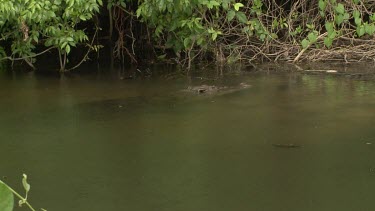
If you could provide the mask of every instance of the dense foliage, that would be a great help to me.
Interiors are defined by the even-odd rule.
[[[154,28],[154,35],[159,42],[164,42],[166,48],[172,47],[176,52],[185,51],[188,61],[202,53],[206,56],[208,51],[216,61],[231,62],[241,60],[253,61],[258,60],[265,60],[274,61],[278,60],[297,61],[301,59],[318,60],[324,60],[328,59],[350,61],[356,61],[364,59],[374,59],[375,54],[371,50],[375,43],[371,39],[375,31],[375,16],[374,12],[375,2],[371,1],[351,0],[304,0],[300,1],[294,0],[275,1],[269,0],[238,1],[232,0],[198,0],[192,1],[180,0],[176,1],[158,0],[142,0],[136,14]]]
[[[236,0],[128,0],[106,0],[103,6],[101,0],[0,0],[0,25],[1,41],[12,42],[9,49],[0,48],[0,56],[14,60],[21,59],[32,65],[35,57],[39,54],[36,47],[44,46],[42,53],[54,49],[58,50],[60,58],[60,70],[66,70],[67,56],[71,50],[79,44],[85,44],[90,49],[97,50],[99,46],[94,46],[84,30],[88,22],[93,20],[94,15],[99,13],[100,27],[109,29],[109,38],[114,40],[113,54],[123,60],[127,56],[133,63],[137,61],[146,49],[152,48],[155,57],[162,59],[172,58],[176,61],[189,67],[192,61],[199,59],[208,59],[223,63],[230,63],[238,61],[264,61],[339,60],[348,62],[375,59],[375,54],[372,50],[375,44],[372,38],[375,32],[375,2],[360,0],[254,0],[250,1]],[[90,38],[96,36],[95,32]]]
[[[1,41],[6,41],[11,42],[11,55],[6,57],[6,50],[0,46],[0,54],[8,59],[17,58],[23,59],[31,65],[36,55],[38,55],[35,50],[37,45],[42,45],[50,49],[55,48],[59,51],[61,71],[65,69],[65,65],[67,61],[66,55],[70,53],[72,47],[76,47],[80,43],[87,43],[88,37],[83,30],[78,27],[79,23],[92,19],[95,12],[99,12],[99,7],[102,3],[101,0],[14,0],[0,0],[0,25]]]

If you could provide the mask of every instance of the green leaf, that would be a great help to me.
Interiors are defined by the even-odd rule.
[[[214,0],[210,0],[212,1],[207,2],[209,1],[205,1],[201,4],[207,5],[207,8],[212,9],[215,5],[216,7],[220,6],[220,3]]]
[[[355,23],[358,27],[359,26],[362,24],[362,19],[358,17],[359,18],[355,18]]]
[[[335,31],[330,32],[328,34],[328,38],[332,39],[332,40],[336,38],[337,34],[337,32]]]
[[[362,26],[358,26],[356,30],[358,36],[360,37],[364,35],[366,31],[365,30],[365,29],[364,25],[360,25]]]
[[[79,18],[84,21],[86,21],[87,20],[85,16],[84,15],[80,15]]]
[[[211,2],[210,0],[210,4],[214,6],[220,6],[220,3],[216,1],[212,0]]]
[[[197,45],[200,45],[198,46],[202,45],[203,41],[204,43],[204,38],[203,37],[199,37],[197,41]]]
[[[372,14],[370,17],[371,22],[374,22],[375,20],[375,14]]]
[[[235,16],[236,12],[235,14],[235,11],[231,10],[229,10],[227,14],[227,19],[228,21],[232,21]]]
[[[139,8],[136,10],[136,17],[139,18],[142,12],[143,7],[139,6],[141,7],[137,7]]]
[[[70,46],[68,45],[66,45],[65,50],[67,54],[69,54],[71,49],[70,50]]]
[[[229,2],[230,4],[231,0],[222,0],[222,5],[223,9],[227,10],[229,6]]]
[[[239,11],[240,8],[245,6],[241,3],[236,3],[233,5],[235,10],[238,11]]]
[[[311,43],[313,43],[317,41],[317,34],[313,32],[312,32],[308,34],[308,38]]]
[[[330,48],[332,46],[333,40],[333,39],[328,38],[330,37],[326,37],[324,40],[324,45],[328,48]]]
[[[166,58],[167,54],[163,54],[156,57],[160,60],[164,60]]]
[[[11,211],[13,210],[14,202],[14,198],[13,194],[8,188],[1,180],[0,182],[0,210],[3,211]]]
[[[320,10],[323,11],[325,10],[327,3],[325,0],[319,0],[319,1],[318,5]]]
[[[365,32],[370,35],[373,35],[375,31],[375,27],[374,24],[366,24],[365,27]]]
[[[30,190],[30,186],[31,188],[30,184],[27,183],[27,175],[25,174],[23,174],[22,183],[24,188],[26,192],[26,195]]]
[[[190,46],[189,47],[191,40],[190,38],[185,38],[184,41],[184,45],[185,49],[188,49]]]
[[[335,21],[337,25],[341,25],[343,23],[344,19],[344,15],[340,14],[336,15],[335,16]]]
[[[331,22],[326,22],[325,25],[325,27],[328,33],[332,33],[330,32],[334,31],[334,24]]]
[[[122,6],[120,7],[126,8],[126,3],[123,1],[121,1],[120,5]]]
[[[212,33],[212,40],[215,41],[217,37],[218,33],[217,32],[213,32],[215,33]]]
[[[265,41],[263,40],[267,37],[266,36],[265,34],[261,34],[259,37],[260,40],[263,41]]]
[[[303,49],[307,49],[310,44],[310,43],[307,39],[303,39],[301,43],[301,44],[303,48]]]
[[[241,12],[237,12],[236,15],[237,20],[242,23],[246,24],[247,22],[247,18],[245,14],[246,13]]]
[[[353,17],[355,18],[359,18],[360,16],[360,12],[358,10],[354,10],[353,13]]]
[[[159,4],[158,7],[160,11],[164,11],[164,10],[166,7],[164,0],[159,0]]]
[[[344,14],[345,10],[344,5],[340,3],[339,2],[335,8],[335,11],[339,14]]]

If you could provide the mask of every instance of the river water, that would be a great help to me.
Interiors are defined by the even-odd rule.
[[[330,75],[312,75],[300,73],[277,73],[229,71],[223,75],[200,73],[172,76],[165,75],[140,79],[124,80],[109,74],[97,74],[65,76],[11,73],[0,76],[0,174],[6,182],[22,193],[21,175],[27,173],[31,184],[30,201],[37,208],[41,207],[53,211],[160,211],[226,211],[230,210],[283,211],[374,210],[375,179],[375,81],[362,80]],[[192,85],[206,84],[233,87],[241,83],[250,84],[250,88],[215,94],[199,94],[180,91]]]

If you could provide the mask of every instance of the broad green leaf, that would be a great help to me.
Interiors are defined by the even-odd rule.
[[[164,11],[164,10],[166,7],[164,0],[159,0],[159,4],[158,7],[160,11]]]
[[[189,38],[185,38],[184,41],[184,45],[185,49],[188,49],[190,46],[191,39]]]
[[[139,9],[136,10],[136,17],[139,18],[142,12],[142,7],[141,6],[137,8]]]
[[[327,3],[325,0],[319,0],[318,5],[320,10],[323,11],[325,10]]]
[[[241,12],[237,12],[236,15],[237,20],[242,23],[246,24],[247,22],[247,18],[245,14],[246,13]]]
[[[229,10],[227,14],[227,19],[228,21],[232,21],[235,16],[236,12],[235,14],[235,11],[231,10]]]
[[[229,2],[230,4],[231,0],[222,0],[222,7],[226,10],[227,10],[229,6]]]
[[[344,19],[344,15],[340,14],[336,15],[335,16],[335,21],[337,25],[341,25],[343,23]]]
[[[328,38],[330,37],[326,37],[324,40],[324,45],[328,48],[330,48],[332,46],[333,40],[333,39]]]
[[[86,21],[87,20],[85,16],[84,15],[80,15],[79,18],[84,21]]]
[[[366,24],[365,27],[365,32],[370,35],[373,35],[375,31],[375,27],[374,24]]]
[[[360,25],[362,26],[358,26],[356,30],[358,36],[360,37],[364,35],[366,31],[365,30],[365,29],[364,25]]]
[[[313,43],[317,41],[317,37],[316,33],[312,32],[308,34],[308,38],[311,43]]]
[[[328,38],[332,39],[332,40],[336,38],[337,34],[337,32],[336,31],[332,31],[328,33]]]
[[[33,36],[33,40],[37,43],[38,43],[38,36]]]
[[[266,36],[265,34],[261,34],[259,37],[260,40],[263,41],[265,40]]]
[[[354,20],[356,25],[359,26],[362,24],[362,19],[358,17],[359,18],[355,18],[355,20]]]
[[[4,183],[0,181],[0,210],[3,211],[11,211],[13,210],[14,202],[14,197],[12,192],[8,189]]]
[[[212,0],[211,2],[210,0],[210,4],[214,6],[220,6],[220,3],[216,1]]]
[[[340,3],[339,2],[335,8],[335,11],[339,14],[344,14],[345,10],[344,5]]]
[[[359,18],[360,16],[360,12],[358,10],[354,10],[353,13],[353,17],[355,18]]]
[[[63,42],[60,47],[62,49],[64,49],[68,44],[68,42]]]
[[[303,48],[303,49],[307,49],[310,44],[310,43],[307,39],[303,39],[301,43],[301,44]]]
[[[334,24],[331,22],[326,22],[325,25],[325,27],[328,33],[332,32],[333,30],[334,32]]]
[[[71,49],[70,50],[70,46],[68,45],[66,45],[65,50],[67,54],[69,54]]]
[[[199,37],[197,40],[197,45],[202,45],[202,44],[204,40],[204,38],[203,37]]]
[[[204,4],[207,5],[207,8],[211,9],[215,6],[218,7],[216,6],[221,6],[219,5],[221,4],[214,0],[212,0],[208,2],[208,0],[207,2],[206,0]]]
[[[235,10],[238,11],[239,11],[240,8],[245,6],[241,3],[236,3],[233,5]]]

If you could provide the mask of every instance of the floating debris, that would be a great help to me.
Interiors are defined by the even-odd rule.
[[[293,144],[294,143],[290,143],[288,144],[271,144],[275,147],[282,148],[298,148],[302,147],[301,145]]]
[[[335,70],[305,70],[305,72],[316,72],[325,73],[323,72],[328,73],[336,73],[339,71]]]
[[[325,72],[330,73],[337,73],[337,70],[328,70]]]

